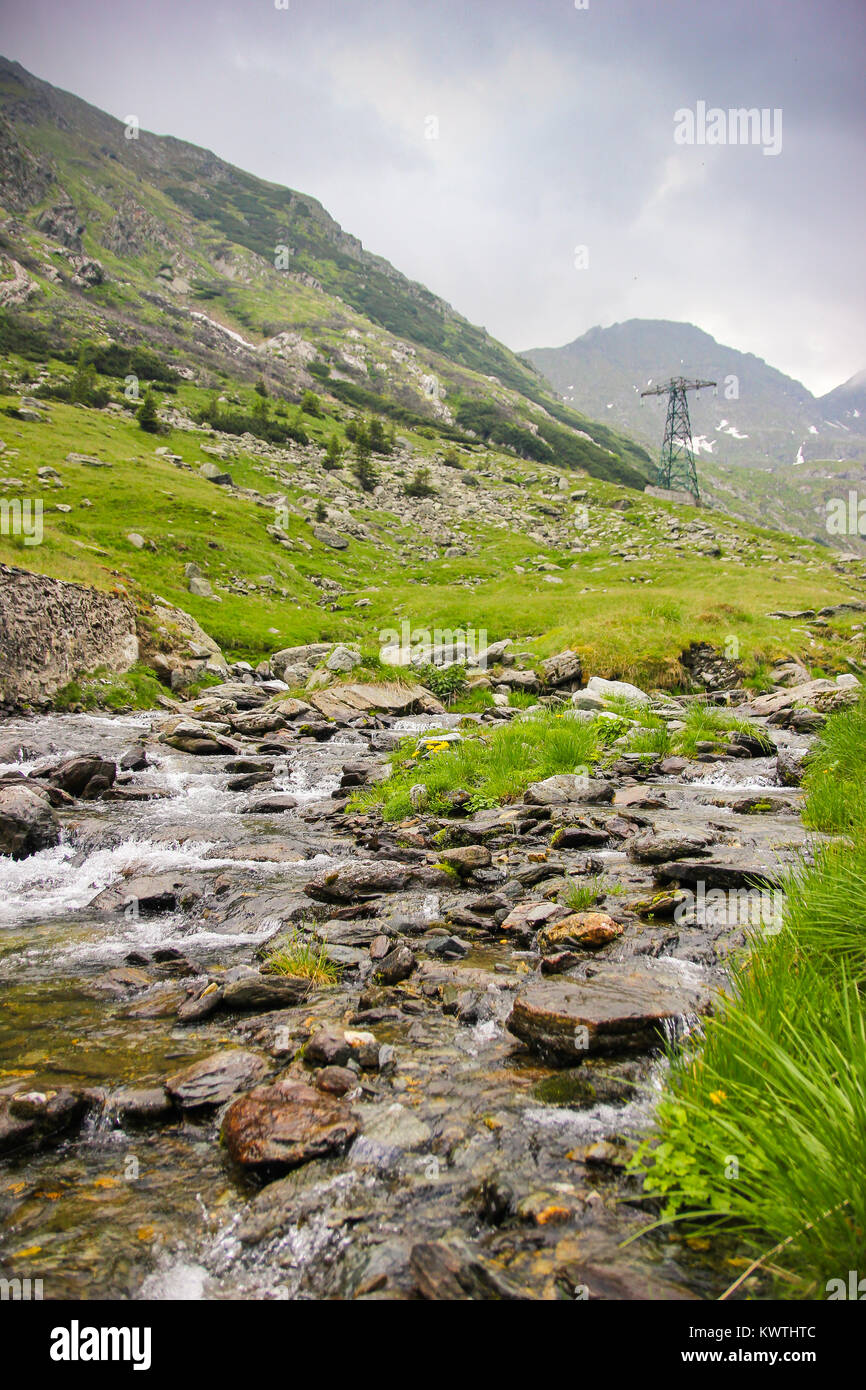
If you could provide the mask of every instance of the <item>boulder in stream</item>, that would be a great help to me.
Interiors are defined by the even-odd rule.
[[[260,1086],[231,1103],[223,1120],[222,1137],[233,1159],[243,1167],[264,1172],[286,1170],[330,1154],[344,1151],[359,1132],[360,1126],[348,1105],[341,1100],[301,1082],[285,1079],[268,1086]]]
[[[604,963],[588,979],[576,980],[551,977],[533,982],[518,994],[506,1025],[509,1031],[543,1056],[573,1061],[591,1054],[646,1050],[657,1045],[665,1032],[674,1029],[681,1018],[709,1011],[710,989],[694,972],[670,964],[641,959],[625,963]]]
[[[41,1147],[66,1133],[80,1122],[88,1108],[88,1098],[83,1094],[65,1087],[56,1090],[38,1091],[23,1090],[0,1096],[0,1155],[14,1152],[21,1148]]]
[[[45,789],[24,779],[0,783],[0,854],[22,859],[43,849],[57,845],[60,837],[60,826]]]
[[[240,1090],[261,1080],[268,1070],[268,1062],[258,1054],[237,1049],[214,1053],[186,1067],[166,1078],[165,1089],[175,1102],[185,1109],[219,1106]]]

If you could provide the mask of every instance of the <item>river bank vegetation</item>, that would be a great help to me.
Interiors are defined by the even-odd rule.
[[[644,1174],[644,1191],[662,1198],[662,1220],[698,1223],[737,1236],[782,1297],[822,1298],[863,1264],[866,1223],[866,1031],[866,933],[866,703],[829,718],[805,776],[807,826],[839,837],[816,848],[814,860],[788,877],[781,930],[752,940],[750,952],[735,971],[731,992],[703,1034],[674,1058],[665,1098],[658,1111],[659,1134],[642,1146],[636,1165]]]

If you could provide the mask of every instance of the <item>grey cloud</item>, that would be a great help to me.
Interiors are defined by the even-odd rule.
[[[284,12],[267,0],[154,0],[145,7],[127,0],[6,0],[3,49],[33,71],[120,116],[135,110],[146,127],[195,141],[262,176],[317,196],[346,228],[516,348],[569,341],[593,325],[633,316],[684,318],[802,378],[814,390],[827,390],[865,364],[861,239],[864,216],[863,71],[866,11],[858,0],[730,0],[716,6],[687,0],[593,0],[581,11],[568,0],[354,0],[291,0]],[[698,149],[673,145],[673,112],[700,99],[718,107],[782,107],[784,144],[775,160],[752,148]],[[590,269],[575,270],[573,251],[580,242],[590,247]],[[440,140],[424,141],[424,118],[439,116]]]

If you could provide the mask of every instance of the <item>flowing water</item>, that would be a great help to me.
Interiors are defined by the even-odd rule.
[[[156,1086],[177,1069],[226,1045],[249,1046],[235,1020],[217,1016],[190,1029],[178,1026],[171,1010],[149,1016],[112,990],[106,973],[131,961],[147,963],[155,999],[198,975],[252,962],[255,949],[281,929],[285,908],[316,870],[359,851],[328,819],[305,819],[305,812],[336,790],[342,765],[368,747],[359,733],[345,729],[324,745],[313,742],[273,757],[273,781],[246,792],[229,792],[225,758],[197,758],[148,740],[148,768],[125,781],[143,800],[78,803],[62,812],[62,843],[18,862],[0,857],[0,1090],[92,1089],[97,1095],[82,1130],[52,1147],[8,1157],[0,1166],[0,1274],[43,1279],[46,1298],[285,1298],[351,1295],[360,1277],[396,1261],[408,1230],[435,1235],[460,1221],[529,1284],[540,1288],[545,1254],[529,1239],[480,1215],[466,1223],[466,1204],[496,1177],[540,1193],[551,1209],[584,1213],[605,1257],[629,1264],[616,1245],[639,1219],[636,1209],[599,1221],[596,1211],[620,1180],[616,1172],[578,1178],[568,1154],[611,1133],[634,1138],[646,1131],[660,1084],[661,1062],[650,1057],[631,1068],[638,1085],[628,1103],[568,1104],[568,1077],[556,1104],[539,1100],[551,1071],[518,1050],[503,1026],[517,982],[510,944],[474,941],[461,966],[489,974],[487,1005],[470,1024],[424,1006],[374,1026],[378,1041],[393,1044],[400,1065],[389,1088],[373,1083],[367,1110],[372,1118],[346,1157],[309,1164],[279,1185],[284,1211],[276,1228],[254,1240],[245,1226],[256,1185],[232,1170],[216,1138],[214,1119],[184,1117],[152,1129],[119,1123],[110,1096],[118,1086]],[[0,768],[37,771],[73,754],[96,752],[113,759],[147,735],[154,717],[77,715],[6,721],[1,746],[20,741],[24,757]],[[93,907],[97,895],[146,874],[211,884],[224,877],[229,911],[202,911],[196,899],[181,910],[151,914]],[[707,767],[694,781],[668,784],[675,798],[771,786],[770,759]],[[676,1242],[649,1247],[642,1257],[660,1281],[706,1290],[719,1278]],[[250,815],[249,806],[263,791],[291,793],[298,809],[275,816]],[[410,904],[422,922],[440,915],[437,893],[426,892]],[[404,732],[424,730],[431,720],[399,721]],[[605,852],[606,861],[623,868],[624,855]],[[682,959],[681,969],[701,972],[701,964]],[[698,1024],[684,1016],[680,1033]]]

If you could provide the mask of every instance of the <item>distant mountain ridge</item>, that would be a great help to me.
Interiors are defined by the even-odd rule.
[[[727,466],[772,469],[823,459],[860,463],[866,460],[866,371],[820,399],[814,397],[803,384],[789,377],[755,355],[723,345],[692,324],[661,320],[633,319],[604,328],[595,327],[564,347],[531,349],[524,353],[569,405],[631,434],[655,453],[660,446],[664,423],[662,410],[650,401],[641,401],[640,390],[676,374],[717,380],[716,396],[710,390],[689,398],[696,454]]]
[[[819,399],[819,403],[828,417],[846,422],[853,429],[860,431],[866,430],[866,368],[855,374],[844,383]]]

